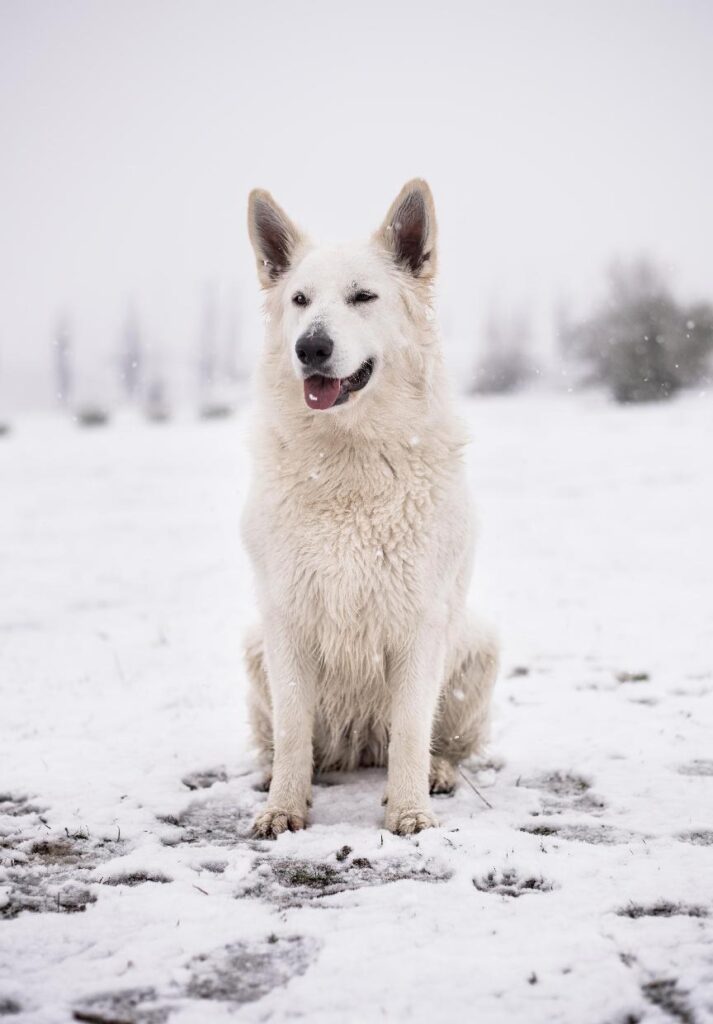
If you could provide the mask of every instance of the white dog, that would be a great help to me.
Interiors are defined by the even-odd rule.
[[[413,180],[404,187],[379,230],[367,244],[335,248],[314,246],[264,190],[250,193],[249,230],[266,299],[267,338],[259,369],[259,428],[256,438],[254,478],[243,524],[244,538],[255,568],[262,627],[246,643],[254,737],[272,768],[267,805],[253,825],[256,836],[269,837],[305,827],[313,772],[388,764],[386,825],[397,834],[410,834],[436,824],[428,794],[453,792],[458,761],[479,750],[484,739],[498,656],[494,640],[467,616],[464,605],[471,572],[473,527],[462,462],[465,439],[445,380],[437,332],[432,321],[431,288],[436,262],[436,223],[431,193],[425,181]]]

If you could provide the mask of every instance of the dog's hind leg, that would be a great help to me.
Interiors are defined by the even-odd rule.
[[[429,780],[429,790],[431,794],[440,795],[450,795],[455,791],[456,785],[457,766],[445,757],[432,755],[431,760]]]
[[[469,619],[460,642],[456,646],[448,663],[447,674],[433,731],[430,785],[431,793],[451,793],[456,785],[457,764],[468,757],[481,752],[487,739],[491,696],[498,669],[498,647],[496,638],[487,628]]]
[[[273,753],[272,705],[268,679],[265,665],[262,632],[261,627],[257,626],[246,633],[244,651],[245,663],[249,682],[248,701],[249,716],[253,737],[265,775],[259,788],[267,793],[270,785]]]

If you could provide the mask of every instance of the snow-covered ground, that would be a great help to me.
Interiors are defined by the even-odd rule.
[[[126,418],[104,429],[82,430],[58,418],[20,421],[0,450],[0,1017],[42,1024],[68,1021],[203,1024],[207,1021],[467,1021],[530,1024],[620,1024],[713,1020],[713,401],[691,397],[656,407],[628,409],[580,397],[481,400],[466,406],[474,440],[470,456],[482,530],[473,599],[499,624],[505,651],[490,758],[467,768],[456,796],[435,800],[442,827],[411,838],[395,838],[382,828],[382,772],[319,780],[309,829],[269,844],[249,839],[250,820],[262,801],[246,725],[240,635],[255,606],[238,528],[247,468],[243,420],[148,425]]]

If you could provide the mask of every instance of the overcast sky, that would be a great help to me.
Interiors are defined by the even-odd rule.
[[[213,281],[227,294],[239,283],[249,352],[259,347],[258,294],[245,228],[246,192],[256,184],[270,189],[293,217],[320,238],[351,237],[371,233],[405,179],[425,175],[434,189],[441,230],[440,294],[450,341],[465,366],[478,324],[492,304],[530,307],[542,336],[559,294],[583,304],[611,256],[650,251],[670,270],[684,295],[713,297],[713,4],[707,0],[567,0],[396,2],[164,0],[0,0],[0,378],[7,389],[30,388],[28,370],[49,380],[47,350],[58,311],[69,310],[79,342],[96,355],[113,351],[126,302],[134,298],[154,343],[186,356],[195,342],[205,281]]]

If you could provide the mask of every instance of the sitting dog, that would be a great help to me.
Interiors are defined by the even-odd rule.
[[[491,693],[497,670],[497,646],[488,631],[474,622],[465,606],[472,564],[473,525],[463,466],[464,430],[454,414],[432,312],[432,284],[436,266],[436,218],[428,183],[414,179],[403,188],[378,231],[364,244],[330,248],[313,244],[265,191],[254,190],[249,197],[249,231],[266,300],[266,342],[259,369],[259,420],[254,443],[254,473],[243,521],[243,536],[255,570],[261,625],[246,641],[251,721],[256,741],[270,767],[267,806],[254,823],[253,834],[265,838],[305,827],[313,772],[387,765],[386,826],[396,834],[409,834],[437,825],[428,794],[453,792],[459,761],[480,750],[486,734]]]

